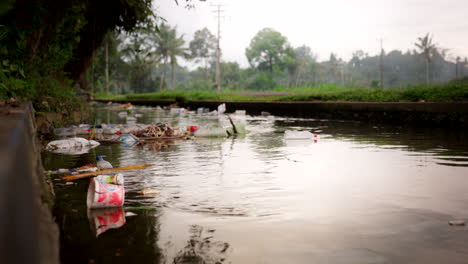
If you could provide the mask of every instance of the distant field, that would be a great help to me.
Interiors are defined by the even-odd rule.
[[[175,99],[185,101],[210,100],[221,101],[350,101],[373,102],[416,102],[420,101],[435,102],[462,101],[468,101],[468,78],[455,81],[442,85],[421,85],[403,89],[386,89],[364,88],[346,88],[334,86],[305,87],[290,89],[277,89],[270,91],[225,91],[221,92],[209,91],[169,91],[150,93],[121,95],[99,94],[94,95],[96,99],[113,100],[150,100]]]

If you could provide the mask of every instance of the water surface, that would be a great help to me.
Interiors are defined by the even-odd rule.
[[[353,122],[267,117],[245,117],[245,123],[249,132],[245,137],[231,138],[198,138],[194,140],[181,140],[135,146],[116,145],[100,146],[87,154],[72,156],[44,153],[43,157],[45,169],[70,168],[92,162],[96,155],[104,155],[115,167],[146,163],[156,164],[147,170],[125,172],[126,190],[125,212],[133,212],[137,216],[128,216],[123,227],[108,230],[96,237],[88,221],[85,198],[88,181],[83,180],[72,186],[57,185],[57,220],[61,229],[61,258],[64,263],[328,263],[465,263],[468,258],[468,228],[448,226],[448,221],[456,219],[468,220],[468,138],[463,131],[393,127],[375,127]],[[173,126],[200,125],[218,122],[216,117],[192,114],[176,115],[152,109],[135,110],[143,115],[138,121],[144,123],[166,122]],[[125,119],[119,118],[116,111],[98,108],[95,114],[97,122],[125,123]],[[318,134],[318,138],[306,140],[284,140],[284,130],[306,130]],[[154,196],[142,196],[138,191],[149,188],[159,190],[161,194]]]

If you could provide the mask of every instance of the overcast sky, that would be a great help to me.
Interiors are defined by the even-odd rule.
[[[165,18],[170,25],[177,26],[178,32],[183,35],[187,43],[191,40],[195,31],[207,27],[214,35],[218,31],[213,4],[222,3],[225,17],[221,22],[221,45],[224,61],[236,61],[244,67],[248,65],[245,55],[245,49],[257,32],[266,27],[273,28],[288,38],[293,47],[308,45],[317,56],[320,61],[327,60],[332,52],[345,59],[349,59],[353,51],[361,49],[370,55],[377,55],[380,45],[378,39],[382,38],[384,49],[388,52],[395,49],[403,50],[414,49],[414,41],[429,32],[433,35],[433,41],[441,47],[449,49],[450,57],[468,57],[468,0],[287,0],[233,0],[201,2],[194,0],[195,8],[189,10],[184,7],[184,0],[179,0],[179,6],[172,0],[156,0],[155,4],[158,14]]]

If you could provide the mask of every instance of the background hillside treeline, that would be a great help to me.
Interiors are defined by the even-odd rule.
[[[319,61],[316,54],[307,46],[293,47],[282,34],[272,29],[267,28],[260,31],[252,40],[245,53],[250,65],[244,69],[237,62],[221,60],[221,85],[224,90],[269,90],[273,89],[292,90],[299,87],[313,87],[327,85],[351,88],[405,88],[420,84],[442,84],[468,75],[468,59],[464,58],[449,56],[447,50],[440,48],[432,43],[432,38],[429,34],[415,39],[414,45],[409,47],[407,51],[394,50],[387,52],[382,50],[381,54],[370,55],[362,50],[356,50],[348,61],[333,53],[327,59]],[[112,34],[108,35],[107,45],[108,55],[106,61],[105,46],[101,47],[87,76],[93,92],[107,92],[115,94],[142,93],[165,91],[204,90],[215,90],[216,37],[206,28],[198,30],[192,40],[186,40],[177,33],[177,29],[166,24],[161,24],[158,31],[142,29],[132,35]],[[106,64],[109,77],[106,83]]]
[[[217,37],[206,28],[196,31],[191,40],[177,32],[177,28],[158,18],[152,10],[152,0],[107,0],[91,1],[69,0],[3,0],[0,4],[0,101],[12,98],[32,101],[39,111],[65,111],[79,105],[79,95],[103,93],[128,94],[169,91],[207,90],[215,91],[215,67],[217,44]],[[468,59],[446,55],[447,51],[435,45],[431,35],[415,36],[415,43],[410,45],[405,52],[396,50],[370,55],[361,50],[356,50],[348,61],[333,53],[328,58],[319,60],[313,50],[305,45],[294,48],[285,36],[271,28],[264,28],[257,33],[245,49],[245,55],[249,63],[249,67],[242,67],[236,62],[221,60],[221,86],[223,90],[295,90],[312,87],[361,88],[404,88],[420,84],[442,84],[455,79],[459,79],[468,74]],[[182,4],[190,6],[192,2],[187,0]]]

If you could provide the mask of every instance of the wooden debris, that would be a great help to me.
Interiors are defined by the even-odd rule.
[[[159,195],[159,191],[158,191],[155,189],[144,189],[139,191],[136,193],[141,194],[147,196],[154,196]]]
[[[179,139],[183,139],[185,137],[183,136],[163,136],[159,137],[141,137],[137,138],[142,142],[146,141],[163,140]]]
[[[228,118],[233,128],[233,132],[236,136],[238,133],[237,129],[231,117],[229,115]]]
[[[67,175],[61,178],[61,179],[65,181],[69,181],[79,179],[92,177],[110,172],[117,171],[125,170],[129,170],[144,169],[153,166],[153,164],[138,164],[140,165],[135,165],[110,169],[106,169],[94,172],[91,172],[73,175]]]
[[[451,220],[453,221],[449,221],[448,224],[451,226],[465,226],[465,221],[461,220]]]

